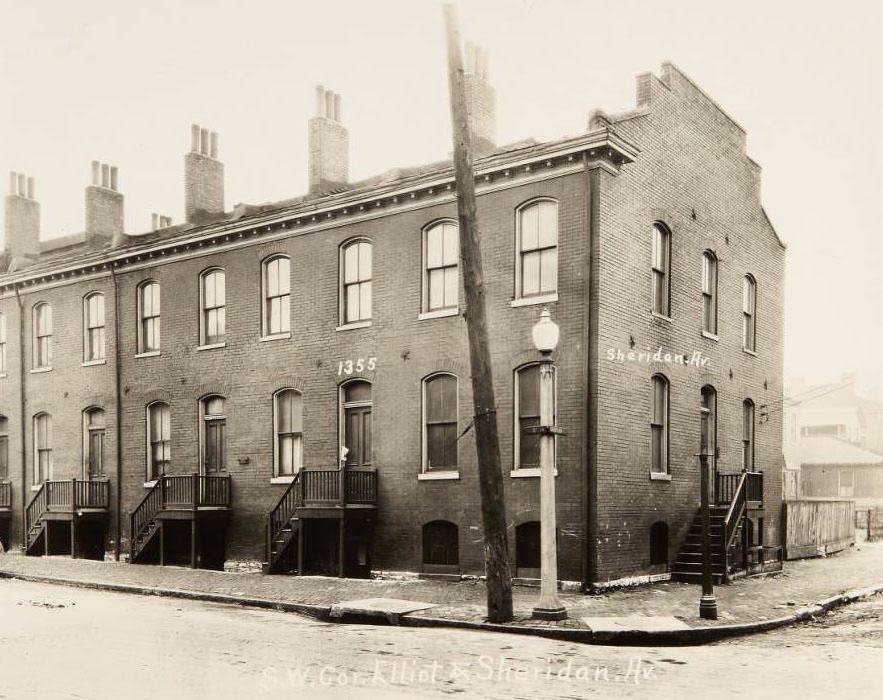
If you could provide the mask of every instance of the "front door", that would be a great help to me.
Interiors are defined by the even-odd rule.
[[[344,386],[344,394],[343,417],[344,427],[343,444],[347,448],[346,461],[346,467],[370,467],[372,463],[372,418],[371,387],[370,383],[363,381],[354,381]]]
[[[203,461],[204,473],[208,475],[217,474],[225,470],[226,434],[226,419],[224,411],[224,400],[220,397],[211,397],[203,402]]]

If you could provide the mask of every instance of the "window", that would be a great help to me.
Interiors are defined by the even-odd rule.
[[[148,406],[147,415],[148,454],[147,459],[147,481],[154,481],[167,472],[170,466],[170,409],[167,403],[157,402]]]
[[[201,274],[200,281],[200,300],[201,304],[200,327],[200,345],[212,345],[224,343],[225,337],[226,318],[225,281],[225,271],[221,269],[212,269]]]
[[[710,384],[701,388],[700,429],[700,451],[709,456],[708,461],[709,473],[713,476],[715,472],[715,459],[717,451],[716,438],[717,416],[717,398],[715,389]],[[712,479],[709,483],[715,483]]]
[[[425,524],[422,529],[423,541],[423,564],[433,566],[445,566],[454,567],[459,565],[459,543],[458,526],[451,522],[439,520]]]
[[[346,467],[370,467],[372,462],[372,388],[369,382],[361,380],[355,380],[347,383],[341,387],[343,406],[343,430],[342,443],[346,451]]]
[[[668,565],[668,560],[669,538],[668,527],[666,523],[662,521],[657,521],[651,525],[649,534],[650,554],[650,565]]]
[[[540,456],[539,435],[524,432],[529,428],[540,426],[540,364],[532,364],[521,368],[516,372],[515,393],[515,441],[516,469],[523,468],[540,469]],[[553,374],[553,396],[555,391],[555,380]]]
[[[702,265],[702,279],[703,331],[716,336],[718,323],[717,294],[717,259],[712,252],[707,251],[703,254]]]
[[[278,391],[274,396],[275,447],[274,462],[275,466],[274,475],[278,477],[291,476],[298,472],[303,465],[303,402],[301,392],[289,389]]]
[[[657,223],[653,225],[652,236],[652,311],[666,317],[670,315],[670,288],[669,271],[671,256],[671,233],[661,224]]]
[[[263,337],[290,333],[290,261],[288,257],[282,256],[277,256],[266,260],[263,264],[263,292],[262,333]]]
[[[448,374],[438,374],[424,380],[424,471],[456,471],[458,467],[457,452],[457,403],[458,381],[455,376]]]
[[[105,302],[104,295],[100,293],[94,293],[85,297],[84,302],[84,361],[88,362],[105,359]]]
[[[4,313],[0,313],[0,375],[6,372],[6,322]]]
[[[8,471],[8,422],[5,416],[0,415],[0,479],[7,479],[9,474]]]
[[[84,472],[87,479],[94,479],[104,476],[105,430],[106,422],[105,411],[99,408],[92,408],[84,411]]]
[[[743,284],[743,348],[750,351],[755,351],[756,347],[756,283],[754,279],[751,275],[747,275],[744,279]]]
[[[160,286],[158,282],[148,281],[138,287],[138,315],[139,321],[137,330],[138,334],[138,353],[158,352],[160,348]]]
[[[754,468],[754,440],[755,418],[755,408],[754,404],[750,399],[746,399],[743,403],[743,424],[742,447],[742,467],[744,471],[752,471]]]
[[[370,320],[372,316],[372,243],[367,240],[360,239],[345,244],[341,249],[341,281],[341,314],[342,324],[346,324]]]
[[[52,318],[51,307],[46,303],[39,303],[33,309],[33,369],[50,368],[52,357]]]
[[[540,200],[521,207],[517,213],[517,225],[518,259],[516,269],[516,297],[521,298],[555,293],[557,289],[558,259],[558,211],[557,202],[550,200]]]
[[[220,396],[210,396],[203,399],[200,403],[202,422],[202,453],[203,474],[216,474],[226,469],[226,428],[225,399]]]
[[[52,441],[51,416],[45,413],[41,413],[34,416],[33,423],[34,447],[34,484],[39,484],[52,477]]]
[[[663,375],[655,375],[652,379],[653,398],[651,424],[651,471],[657,473],[668,473],[669,469],[668,460],[668,424],[669,402],[669,382]]]
[[[425,312],[439,311],[445,309],[456,309],[458,305],[458,273],[459,247],[458,228],[454,222],[444,221],[433,225],[426,229],[424,235],[424,251],[425,267],[423,308]]]
[[[516,550],[516,576],[520,578],[539,578],[541,565],[541,530],[539,521],[531,521],[519,525],[515,528]]]

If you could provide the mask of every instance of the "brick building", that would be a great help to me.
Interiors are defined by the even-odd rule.
[[[4,541],[34,553],[121,554],[137,561],[367,575],[370,571],[481,575],[483,552],[462,287],[458,284],[456,206],[451,163],[391,171],[362,182],[348,182],[348,134],[340,119],[340,97],[320,88],[310,125],[310,192],[292,200],[226,211],[217,136],[196,126],[185,164],[187,222],[177,225],[157,216],[149,234],[125,235],[116,169],[96,163],[87,195],[87,231],[64,239],[39,241],[39,209],[30,180],[13,174],[6,202],[6,245],[0,282],[0,464],[7,500]],[[539,564],[537,438],[521,429],[537,423],[537,359],[529,331],[545,307],[562,329],[556,361],[556,423],[566,431],[556,446],[560,579],[590,586],[696,573],[693,523],[699,502],[699,431],[709,436],[719,519],[729,541],[773,545],[780,541],[782,415],[762,408],[781,401],[783,248],[760,204],[760,167],[745,154],[745,132],[675,66],[638,77],[636,109],[617,115],[593,114],[583,135],[554,142],[494,146],[494,96],[480,51],[467,76],[477,148],[476,182],[511,553],[518,577],[536,578]],[[732,499],[743,504],[732,522],[722,522]]]

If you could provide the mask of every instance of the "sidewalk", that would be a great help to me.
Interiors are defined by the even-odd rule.
[[[434,607],[402,615],[400,624],[478,627],[585,641],[615,642],[610,635],[592,635],[591,628],[582,618],[609,618],[610,622],[636,617],[674,618],[674,625],[692,627],[692,634],[670,636],[668,643],[695,643],[736,633],[744,633],[782,624],[782,618],[801,612],[802,619],[822,611],[811,607],[824,599],[859,589],[883,589],[883,543],[864,543],[830,557],[787,562],[783,572],[773,576],[745,579],[715,588],[719,613],[717,622],[698,619],[699,585],[666,582],[597,594],[561,593],[561,599],[570,616],[563,622],[537,622],[529,616],[538,599],[538,589],[522,587],[514,588],[515,622],[502,626],[485,624],[485,591],[482,581],[443,582],[422,580],[366,580],[235,573],[71,559],[66,557],[26,557],[17,553],[0,555],[0,576],[161,595],[175,595],[226,603],[272,607],[330,619],[331,606],[347,601],[384,598],[428,603]],[[621,636],[625,643],[638,643],[635,637]],[[656,635],[659,643],[665,643],[666,634]]]

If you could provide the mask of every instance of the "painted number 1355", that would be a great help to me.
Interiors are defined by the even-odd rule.
[[[366,370],[370,371],[374,371],[376,367],[376,357],[373,357],[352,359],[339,361],[338,368],[338,376],[345,375],[350,375],[354,373],[361,373]]]

